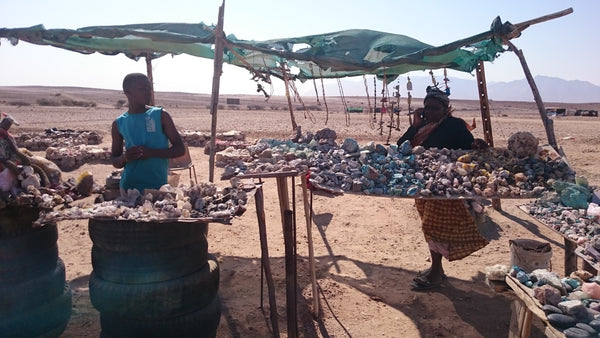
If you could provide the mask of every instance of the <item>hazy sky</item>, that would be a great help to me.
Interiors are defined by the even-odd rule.
[[[443,1],[370,1],[306,0],[300,1],[226,0],[224,28],[226,34],[235,34],[239,39],[260,40],[303,36],[356,28],[375,30],[406,35],[431,45],[438,46],[487,31],[495,17],[500,16],[502,22],[518,23],[573,7],[574,12],[566,16],[534,25],[524,30],[522,36],[511,41],[524,53],[532,74],[587,81],[600,86],[600,71],[595,62],[600,54],[600,40],[597,35],[597,16],[600,11],[600,1],[578,0],[525,0],[483,1],[479,0]],[[143,1],[113,0],[92,1],[70,0],[38,0],[14,1],[0,0],[4,5],[0,14],[0,27],[17,28],[42,24],[47,28],[65,28],[74,29],[88,26],[133,24],[160,22],[176,22],[216,24],[219,7],[223,0],[193,0]],[[0,53],[1,67],[0,86],[32,85],[92,87],[96,88],[119,89],[124,75],[131,72],[146,72],[144,59],[136,62],[123,56],[85,55],[53,47],[33,45],[26,42],[13,46],[5,39],[0,39]],[[211,93],[213,60],[184,55],[152,60],[155,90],[203,93]],[[506,51],[494,62],[485,64],[487,82],[520,80],[525,76],[516,54]],[[224,94],[256,94],[256,85],[247,70],[225,64],[221,81],[220,92]],[[274,95],[281,95],[285,91],[282,82],[274,81]],[[474,78],[472,74],[450,71],[449,77]],[[427,72],[414,72],[407,75],[426,76]],[[363,80],[356,78],[346,78],[341,82]],[[439,69],[436,73],[438,80],[444,77]]]

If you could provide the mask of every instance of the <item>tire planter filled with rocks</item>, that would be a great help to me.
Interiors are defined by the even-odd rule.
[[[217,259],[208,253],[207,233],[208,223],[179,221],[141,222],[133,220],[122,220],[91,218],[89,222],[89,234],[92,241],[92,271],[89,284],[91,302],[100,313],[102,332],[102,337],[130,337],[134,336],[153,337],[215,337],[221,314],[221,303],[218,295],[219,269]]]
[[[33,228],[33,222],[40,211],[35,208],[10,207],[1,210],[0,215],[3,230],[0,234],[0,332],[2,337],[59,337],[64,331],[71,317],[72,299],[71,289],[65,279],[65,266],[58,254],[58,248],[57,244],[58,234],[56,222]]]

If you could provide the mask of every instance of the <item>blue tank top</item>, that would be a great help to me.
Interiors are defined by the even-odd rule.
[[[125,142],[125,149],[142,145],[150,148],[159,149],[165,149],[169,147],[169,140],[163,131],[161,121],[162,107],[150,107],[146,112],[137,114],[130,114],[126,112],[116,118],[117,127]],[[149,158],[142,160],[136,160],[126,163],[120,181],[120,187],[124,189],[138,189],[141,193],[145,189],[157,189],[167,183],[169,159],[165,158]]]

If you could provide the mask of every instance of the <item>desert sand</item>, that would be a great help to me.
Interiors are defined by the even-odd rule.
[[[561,235],[533,219],[517,207],[529,200],[506,199],[501,201],[501,210],[486,207],[485,234],[491,243],[463,260],[443,263],[449,280],[439,288],[424,292],[411,291],[409,285],[416,273],[428,267],[428,250],[420,229],[420,221],[412,199],[345,194],[339,197],[316,192],[311,198],[313,211],[312,238],[314,246],[318,295],[312,293],[308,260],[307,233],[301,190],[296,179],[298,299],[298,336],[304,337],[506,337],[509,331],[511,304],[516,298],[511,291],[495,292],[485,283],[485,267],[510,263],[509,239],[528,238],[549,242],[553,248],[552,269],[560,274],[564,272],[564,243]],[[276,287],[277,309],[270,309],[265,286],[261,294],[260,247],[255,204],[252,200],[245,214],[234,219],[231,225],[211,224],[208,235],[209,251],[217,257],[220,265],[220,296],[224,307],[216,337],[266,337],[274,335],[268,318],[271,310],[278,312],[281,336],[287,337],[283,234],[275,179],[265,179],[264,184],[265,208],[271,266]],[[121,92],[80,88],[36,87],[5,87],[0,89],[0,110],[10,114],[21,123],[10,130],[14,135],[55,127],[60,129],[95,130],[104,136],[102,146],[110,147],[110,124],[124,109],[119,105],[124,96]],[[91,243],[86,220],[58,222],[60,256],[65,263],[67,280],[73,290],[73,306],[71,319],[62,337],[99,337],[101,330],[98,311],[90,303],[88,284],[91,271]],[[260,96],[222,95],[217,120],[217,132],[236,130],[244,133],[249,142],[262,137],[284,139],[293,134],[285,97],[272,98],[267,102]],[[361,144],[371,141],[378,143],[395,142],[408,126],[408,117],[402,113],[399,129],[388,130],[386,120],[382,132],[369,122],[373,118],[365,113],[344,114],[340,98],[331,97],[327,99],[329,114],[312,98],[304,98],[304,103],[311,106],[310,112],[303,111],[300,102],[293,102],[296,120],[304,132],[329,128],[335,130],[341,143],[346,137],[355,138]],[[553,118],[556,139],[574,170],[596,186],[600,181],[599,117],[566,116]],[[494,146],[505,147],[508,136],[517,131],[530,131],[544,144],[548,142],[541,119],[534,102],[492,102],[490,104]],[[209,96],[178,93],[156,93],[156,102],[170,112],[179,130],[210,131]],[[454,101],[455,115],[470,121],[476,119],[475,137],[483,137],[479,101]],[[76,177],[82,172],[90,171],[99,185],[113,169],[109,164],[85,164],[75,170],[63,173],[63,178]],[[199,182],[209,180],[209,157],[202,148],[190,147]],[[36,103],[42,98],[59,101],[65,99],[81,102],[95,102],[94,107],[60,106],[41,106]],[[568,109],[598,109],[600,104],[573,104],[547,103],[548,107],[564,105]],[[544,337],[542,322],[534,318],[532,337]],[[320,313],[315,319],[311,312],[314,296],[320,299]],[[366,98],[348,98],[350,106],[367,105]],[[219,181],[222,168],[215,168],[215,184],[225,186],[227,182]],[[226,105],[225,98],[240,97],[240,105]],[[187,172],[182,172],[181,181],[187,180]]]

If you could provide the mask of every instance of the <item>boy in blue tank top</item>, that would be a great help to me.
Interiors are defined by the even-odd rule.
[[[160,107],[149,106],[152,94],[151,84],[147,76],[141,73],[127,74],[123,81],[123,90],[128,100],[128,111],[118,116],[112,124],[111,132],[112,140],[112,163],[115,168],[124,168],[121,177],[120,186],[122,190],[136,189],[141,193],[146,189],[157,189],[167,183],[169,159],[181,156],[185,151],[185,147],[170,115]]]

